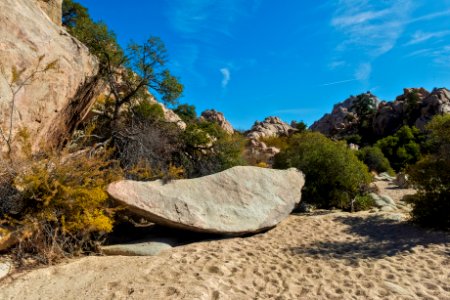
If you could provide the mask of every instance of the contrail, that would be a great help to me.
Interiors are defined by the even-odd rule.
[[[332,82],[319,85],[317,86],[328,86],[340,84],[354,81],[357,81],[357,79],[347,79],[349,80],[344,80],[340,81]]]

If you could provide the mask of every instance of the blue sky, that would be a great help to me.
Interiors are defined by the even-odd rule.
[[[286,121],[303,120],[310,125],[331,109],[333,104],[353,95],[370,90],[382,99],[391,100],[401,93],[404,87],[449,87],[450,73],[450,0],[340,0],[318,1],[286,0],[280,1],[264,0],[120,0],[78,0],[88,8],[94,19],[104,21],[116,33],[121,44],[126,45],[130,41],[142,42],[150,36],[160,36],[168,49],[171,70],[185,86],[184,96],[179,102],[194,104],[199,112],[212,107],[222,112],[237,129],[248,129],[256,121],[270,115],[277,115]]]

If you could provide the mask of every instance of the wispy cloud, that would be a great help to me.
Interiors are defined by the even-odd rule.
[[[336,48],[340,51],[345,51],[351,48],[357,48],[363,51],[368,56],[372,58],[378,57],[389,51],[394,47],[403,31],[412,10],[412,0],[382,1],[356,0],[339,0],[332,19],[331,24],[338,32],[342,34],[344,39]]]
[[[355,77],[357,79],[355,80],[364,81],[369,79],[372,71],[372,67],[371,63],[361,63],[358,67],[355,73]]]
[[[410,19],[407,23],[413,23],[417,22],[433,20],[437,18],[448,16],[450,16],[450,9],[442,11],[436,12],[435,12],[424,15],[414,18]]]
[[[421,43],[428,41],[432,39],[446,37],[444,36],[450,35],[450,30],[445,30],[441,31],[433,32],[428,32],[418,31],[413,34],[410,41],[406,44],[409,45],[413,45]]]
[[[413,52],[408,55],[407,57],[415,57],[419,56],[428,58],[434,63],[447,66],[450,65],[450,45],[446,45],[438,47],[421,49]]]
[[[221,71],[223,77],[222,82],[222,87],[225,88],[227,87],[231,79],[231,73],[229,69],[227,68],[223,68],[219,70]]]
[[[219,33],[228,36],[232,36],[231,26],[238,17],[248,15],[256,12],[259,7],[261,0],[244,1],[240,0],[172,0],[166,14],[173,29],[182,34],[195,37],[197,33],[202,32],[204,37],[205,32]]]

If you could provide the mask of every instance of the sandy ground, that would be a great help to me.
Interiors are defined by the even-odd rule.
[[[450,236],[442,232],[431,232],[397,221],[398,213],[348,213],[319,211],[309,215],[292,215],[273,230],[255,236],[197,243],[173,249],[156,257],[88,257],[53,267],[35,270],[24,274],[14,274],[2,282],[0,288],[0,299],[441,299],[450,299]]]

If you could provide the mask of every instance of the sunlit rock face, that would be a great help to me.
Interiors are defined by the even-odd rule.
[[[41,8],[55,24],[60,25],[62,24],[62,6],[63,0],[35,0]]]
[[[60,143],[89,111],[98,92],[97,86],[98,60],[88,52],[87,47],[66,32],[64,28],[52,22],[39,6],[38,2],[27,0],[1,0],[0,6],[0,125],[3,132],[7,135],[12,127],[12,142],[15,142],[19,129],[27,128],[34,151],[38,150],[44,146],[55,146]],[[61,4],[61,0],[47,2],[51,12],[51,5]],[[20,74],[19,79],[14,83],[14,70]],[[34,79],[25,80],[36,71]],[[16,92],[14,106],[11,106],[14,92]],[[52,66],[49,70],[44,69],[53,62]],[[0,147],[5,150],[4,142]]]

